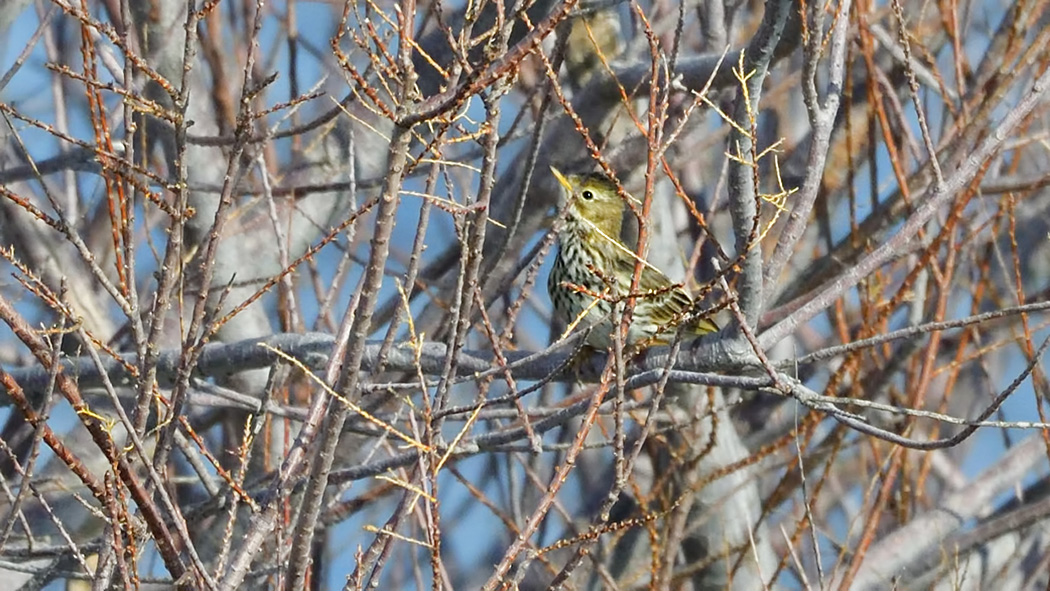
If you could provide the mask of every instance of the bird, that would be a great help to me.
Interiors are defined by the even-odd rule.
[[[564,62],[569,74],[569,79],[577,90],[583,88],[596,74],[600,74],[604,69],[603,61],[607,63],[617,58],[623,52],[623,45],[619,15],[616,8],[601,9],[584,16],[573,19],[570,29],[564,54]]]
[[[565,175],[552,165],[551,169],[562,190],[566,201],[564,221],[557,233],[558,249],[548,279],[548,292],[556,315],[571,328],[578,326],[591,327],[585,343],[594,349],[608,349],[613,342],[613,331],[620,329],[612,314],[613,306],[622,306],[631,294],[637,298],[624,344],[644,346],[669,343],[681,324],[685,338],[716,332],[720,328],[711,320],[697,315],[694,301],[681,285],[673,283],[665,274],[644,260],[637,290],[632,294],[630,290],[638,255],[620,240],[624,208],[624,203],[613,180],[601,173]]]

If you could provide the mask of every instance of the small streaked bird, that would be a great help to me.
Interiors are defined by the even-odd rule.
[[[611,313],[614,305],[625,302],[629,294],[637,258],[634,251],[620,241],[624,204],[613,181],[603,174],[565,175],[551,166],[552,172],[563,188],[567,203],[566,216],[558,236],[559,247],[548,281],[548,290],[556,314],[569,325],[594,326],[587,338],[587,344],[597,349],[608,349],[613,341],[614,324]],[[711,320],[695,317],[693,300],[682,287],[670,281],[662,272],[644,261],[630,326],[625,345],[669,343],[680,323],[689,322],[683,328],[685,338],[717,331],[719,327]]]

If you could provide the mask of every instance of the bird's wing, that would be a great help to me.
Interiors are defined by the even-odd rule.
[[[636,305],[650,304],[646,307],[651,319],[654,323],[669,328],[685,319],[693,309],[694,303],[689,294],[679,285],[674,284],[662,272],[645,262],[636,293],[639,297]],[[630,285],[634,270],[636,259],[632,256],[616,256],[617,278],[623,283],[617,286],[622,294],[630,294]],[[688,326],[689,331],[697,335],[718,331],[719,327],[713,320],[704,318],[690,320]]]
[[[660,271],[651,265],[644,262],[637,292],[641,298],[650,293],[655,301],[661,304],[660,308],[667,308],[667,320],[671,320],[674,316],[682,313],[691,308],[692,300],[682,287],[675,284]],[[629,293],[635,266],[635,259],[627,256],[616,257],[617,276],[623,278],[623,285],[619,286],[623,294]]]

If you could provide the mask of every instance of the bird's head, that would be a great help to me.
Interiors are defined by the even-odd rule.
[[[577,221],[586,221],[595,226],[612,238],[619,238],[624,208],[624,202],[617,190],[616,184],[608,177],[599,173],[565,175],[555,168],[551,167],[552,172],[564,190],[563,195],[568,204],[567,215]]]

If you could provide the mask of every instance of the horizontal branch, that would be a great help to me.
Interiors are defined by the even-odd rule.
[[[770,384],[750,344],[743,340],[737,341],[715,334],[682,346],[674,362],[670,363],[668,347],[654,347],[644,352],[630,365],[626,384],[630,389],[655,384],[666,370],[669,383],[697,384],[757,390]],[[475,380],[509,371],[517,381],[542,380],[549,382],[597,382],[608,357],[597,351],[581,363],[570,363],[582,334],[577,334],[540,351],[504,351],[506,368],[497,364],[491,351],[462,349],[458,358],[458,376],[463,380]],[[232,343],[211,343],[204,347],[193,376],[204,378],[269,367],[280,360],[281,353],[301,361],[306,367],[321,369],[326,364],[335,337],[322,333],[281,333],[262,339],[249,339]],[[922,324],[777,362],[778,369],[821,362],[862,349],[897,341],[923,337],[931,333],[964,328],[1004,317],[1050,310],[1050,301],[1036,302],[948,321]],[[404,343],[391,349],[380,369],[378,356],[381,343],[377,341],[367,344],[362,369],[371,373],[380,371],[421,373],[425,376],[442,375],[448,349],[443,342],[426,342],[419,347],[418,359],[413,345]],[[128,353],[117,358],[103,357],[101,369],[88,357],[65,358],[62,362],[63,372],[76,379],[81,388],[102,387],[104,373],[115,386],[131,385],[134,378],[127,368],[138,365],[134,354]],[[9,369],[9,373],[28,395],[41,395],[51,380],[46,369],[38,366]],[[159,387],[171,387],[176,374],[182,351],[174,349],[161,352],[156,366]],[[10,404],[6,391],[0,386],[0,408]]]
[[[308,368],[323,369],[334,342],[333,335],[318,333],[282,333],[263,339],[249,339],[231,343],[211,343],[204,346],[194,371],[194,377],[216,377],[247,370],[265,368],[281,361],[281,353],[301,361]],[[491,351],[462,350],[457,359],[457,376],[473,380],[495,375],[509,368],[516,380],[578,381],[587,382],[598,381],[607,356],[597,353],[574,368],[571,359],[577,338],[570,338],[542,351],[505,351],[506,368],[497,365]],[[668,347],[656,347],[644,353],[636,360],[628,377],[634,388],[655,383],[663,370],[671,370],[671,381],[741,387],[741,379],[707,372],[754,365],[746,351],[709,337],[690,348],[684,346],[673,364],[668,368]],[[366,346],[362,369],[371,373],[382,371],[421,373],[428,376],[441,375],[449,348],[441,342],[424,342],[417,348],[407,343],[391,348],[380,369],[379,356],[381,341],[374,341]],[[62,359],[63,372],[76,379],[81,388],[102,387],[104,374],[116,386],[130,386],[136,378],[128,368],[136,368],[137,360],[133,353],[103,358],[100,368],[88,356]],[[9,373],[27,394],[40,395],[47,389],[50,379],[45,368],[33,366],[11,369]],[[157,361],[157,380],[160,387],[171,387],[176,376],[181,356],[180,349],[162,351]],[[0,406],[10,405],[6,390],[3,397]]]

